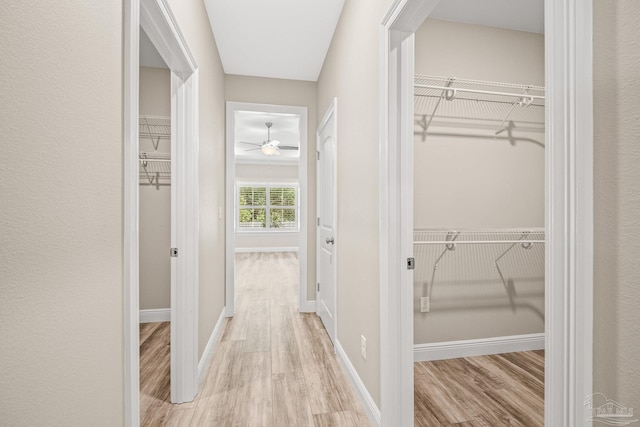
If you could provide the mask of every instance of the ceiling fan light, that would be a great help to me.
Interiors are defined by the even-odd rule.
[[[273,146],[269,145],[265,145],[261,147],[261,150],[265,155],[270,156],[274,155],[277,151],[277,149]]]

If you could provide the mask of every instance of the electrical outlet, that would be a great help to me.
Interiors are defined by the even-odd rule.
[[[428,297],[421,297],[420,300],[421,305],[420,307],[420,311],[423,312],[429,312],[430,310],[430,297],[426,296]]]
[[[366,337],[365,339],[364,335],[361,335],[361,355],[364,360],[368,359],[367,358]]]

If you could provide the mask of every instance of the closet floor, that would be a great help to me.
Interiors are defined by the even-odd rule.
[[[512,426],[535,427],[544,425],[544,351],[529,351],[524,352],[414,363],[415,399],[415,426],[434,426],[485,427]]]
[[[330,340],[319,318],[314,314],[304,314],[297,311],[298,260],[296,253],[238,253],[236,257],[236,317],[225,320],[220,340],[213,352],[208,373],[200,386],[200,392],[194,402],[177,405],[168,404],[169,394],[155,397],[161,401],[147,410],[142,426],[195,426],[318,427],[322,426],[349,427],[366,427],[370,424],[335,355]],[[157,363],[169,365],[168,351],[165,360]]]
[[[141,425],[146,426],[160,425],[171,406],[170,401],[170,322],[140,323],[140,413]]]

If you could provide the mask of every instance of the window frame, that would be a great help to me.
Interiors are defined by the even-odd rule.
[[[244,181],[240,182],[236,182],[235,195],[235,234],[262,234],[266,233],[270,234],[279,233],[287,234],[292,233],[298,233],[300,230],[300,191],[298,182],[275,182],[253,181]],[[266,228],[240,228],[240,211],[243,207],[240,206],[240,189],[243,187],[265,187],[266,191],[265,197],[266,205],[250,205],[255,209],[265,209],[265,218]],[[270,222],[270,210],[278,208],[294,209],[296,218],[295,227],[291,228],[272,228]],[[295,205],[292,207],[271,205],[270,194],[271,188],[293,188],[295,192]]]

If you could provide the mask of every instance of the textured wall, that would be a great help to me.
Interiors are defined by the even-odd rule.
[[[638,139],[640,132],[639,112],[640,108],[640,30],[638,23],[640,4],[634,0],[595,0],[594,5],[594,94],[595,138],[594,145],[595,251],[594,274],[594,390],[602,393],[626,406],[640,409],[640,312],[637,305],[640,300],[640,181],[640,147]]]
[[[122,127],[123,2],[90,2],[75,0],[62,0],[54,2],[20,2],[1,0],[0,51],[0,148],[0,336],[2,340],[0,355],[0,425],[25,426],[63,425],[67,426],[122,425],[124,417],[123,322],[123,135]]]
[[[337,265],[338,318],[337,337],[376,403],[380,405],[380,372],[379,259],[379,99],[379,40],[380,22],[392,1],[346,0],[345,5],[318,81],[318,120],[321,120],[334,97],[338,97],[337,116],[337,182],[338,202],[336,243],[338,250]],[[367,338],[367,361],[360,356],[360,334]]]
[[[513,129],[497,136],[493,135],[510,108],[485,102],[454,101],[442,101],[425,139],[418,124],[415,129],[414,146],[414,228],[483,229],[544,228],[544,108],[532,107],[512,113]],[[493,262],[509,247],[502,245],[476,245],[459,247],[441,259],[432,290],[431,312],[420,313],[419,297],[427,295],[427,284],[432,282],[433,265],[443,249],[432,245],[415,247],[416,267],[414,278],[415,313],[414,336],[416,344],[544,332],[544,247],[539,245],[526,252],[517,246],[501,260],[501,271],[508,283],[512,283],[516,292],[512,304]],[[415,72],[419,74],[521,84],[544,85],[544,36],[540,34],[428,19],[415,34]],[[416,120],[423,120],[432,113],[435,102],[416,97]],[[457,119],[445,119],[448,115]]]
[[[170,238],[171,226],[171,188],[169,179],[160,179],[160,185],[151,185],[145,176],[140,178],[139,197],[139,231],[140,247],[139,258],[140,278],[139,287],[140,309],[159,309],[171,307],[171,276],[170,259],[168,250],[171,246]],[[171,113],[171,74],[169,69],[160,68],[140,67],[140,86],[139,111],[140,115],[150,115],[170,117]],[[140,151],[153,152],[154,148],[150,138],[140,138]],[[158,145],[158,152],[170,154],[171,144],[169,139],[161,139]]]
[[[225,235],[224,218],[219,218],[218,214],[221,207],[224,216],[225,190],[225,150],[224,139],[225,117],[224,94],[224,74],[213,35],[208,20],[204,4],[201,0],[169,0],[177,21],[198,64],[199,82],[199,124],[200,128],[199,141],[200,240],[199,301],[199,356],[203,352],[224,306],[225,280]]]
[[[300,81],[231,75],[227,75],[225,79],[225,96],[228,101],[297,106],[307,107],[307,142],[308,146],[307,169],[307,220],[308,226],[307,233],[307,257],[308,261],[307,278],[308,284],[307,295],[309,300],[315,300],[315,250],[316,230],[315,226],[316,198],[316,162],[315,158],[317,121],[316,105],[317,87],[316,82]]]

